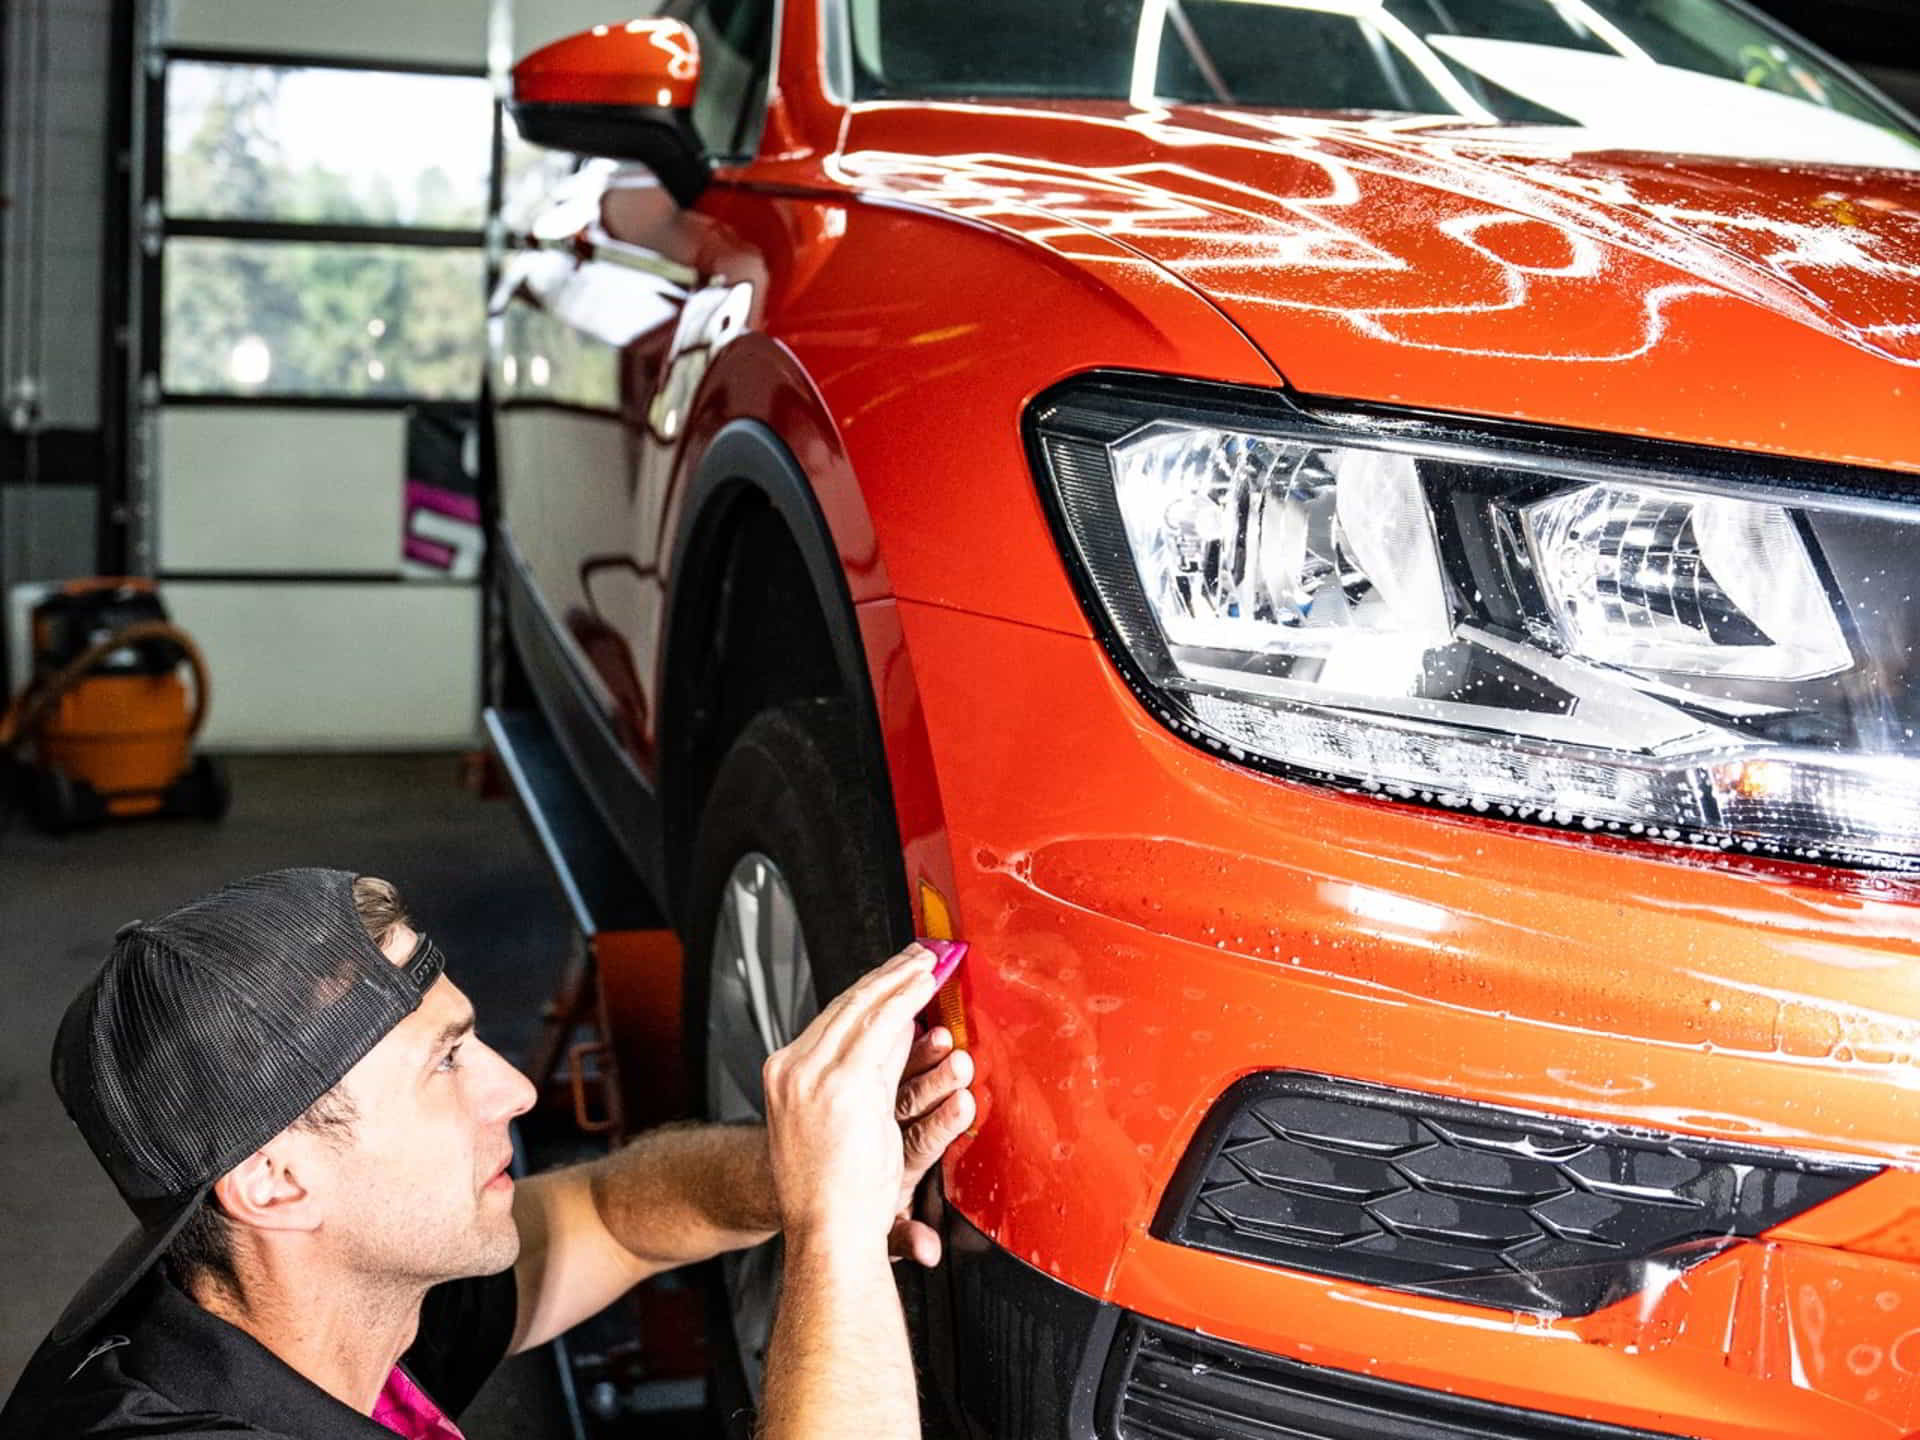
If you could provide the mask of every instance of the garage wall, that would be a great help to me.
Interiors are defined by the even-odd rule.
[[[264,385],[227,384],[223,370],[239,375],[241,333],[179,321],[170,307],[158,377],[167,397],[155,412],[149,551],[177,617],[198,635],[214,664],[216,692],[207,741],[226,749],[465,745],[474,737],[479,683],[479,598],[459,516],[420,507],[407,471],[406,412],[369,394],[350,396],[338,372],[274,404],[296,337],[269,334],[275,373]],[[204,66],[225,54],[324,65],[361,61],[390,68],[502,72],[515,56],[593,24],[650,12],[655,0],[333,0],[324,6],[251,0],[170,0],[165,42]],[[167,276],[178,287],[190,273],[217,282],[205,232],[177,222],[179,195],[170,195]],[[387,123],[419,128],[435,119],[433,102],[424,100]],[[476,267],[471,298],[477,359],[482,292]],[[419,562],[439,553],[450,567],[437,576]],[[443,285],[442,311],[469,303]],[[188,333],[201,348],[184,364]],[[410,251],[424,265],[434,252]]]
[[[87,573],[95,568],[100,463],[99,350],[107,112],[102,100],[109,85],[110,0],[0,0],[0,251],[0,603],[16,584]],[[8,626],[0,641],[10,673],[20,647]]]
[[[224,749],[461,748],[477,741],[480,597],[471,521],[420,505],[425,477],[411,416],[422,400],[455,407],[474,400],[483,336],[485,194],[491,123],[486,79],[493,0],[331,0],[325,5],[234,0],[172,0],[164,39],[168,54],[166,241],[156,271],[163,293],[147,543],[171,609],[207,652],[215,680],[207,744]],[[204,127],[230,105],[249,105],[273,134],[272,185],[237,211],[226,188],[189,183],[199,167],[249,162]],[[316,213],[274,197],[331,195]]]
[[[106,96],[109,88],[110,0],[9,0],[4,21],[6,46],[4,91],[5,189],[10,202],[0,209],[0,386],[11,412],[21,399],[22,382],[31,381],[39,393],[39,423],[55,428],[86,428],[98,424],[100,289],[105,198]]]
[[[152,457],[135,566],[158,572],[174,615],[200,637],[215,670],[216,697],[207,741],[216,748],[441,747],[473,743],[478,689],[478,609],[470,524],[408,507],[406,423],[401,408],[337,411],[165,404],[151,416]],[[101,497],[109,488],[100,403],[105,214],[110,195],[107,96],[130,80],[112,62],[115,15],[125,24],[135,8],[108,0],[6,0],[0,6],[0,315],[0,606],[17,585],[93,573],[100,566]],[[166,44],[212,55],[239,52],[478,72],[487,64],[493,0],[172,0],[154,5]],[[406,559],[408,527],[436,537],[429,549],[458,562],[439,570]],[[8,663],[0,676],[15,684],[26,659],[18,625],[0,626]],[[480,260],[473,252],[473,344],[480,343]]]
[[[386,586],[290,581],[276,585],[201,583],[169,586],[167,600],[176,620],[194,634],[213,669],[213,705],[205,743],[225,748],[388,750],[414,748],[462,748],[473,743],[473,699],[478,687],[478,589],[472,585]]]
[[[183,47],[252,49],[279,53],[361,57],[383,61],[479,65],[485,63],[489,0],[328,0],[319,4],[287,0],[171,0],[169,42]]]
[[[156,505],[155,523],[161,569],[175,574],[241,568],[263,576],[318,571],[375,578],[391,578],[398,563],[398,520],[403,510],[405,419],[400,412],[321,412],[264,407],[243,409],[170,409],[161,414],[160,443],[167,474]]]
[[[650,16],[658,10],[658,0],[512,0],[511,31],[511,53],[516,59],[543,45],[600,24]]]
[[[159,436],[165,482],[157,490],[155,532],[168,604],[214,663],[216,693],[207,742],[227,748],[458,748],[471,743],[478,674],[479,591],[471,580],[400,581],[407,420],[402,412],[268,408],[174,407],[162,411]]]

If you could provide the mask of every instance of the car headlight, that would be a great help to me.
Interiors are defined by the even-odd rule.
[[[1032,443],[1061,536],[1096,621],[1141,694],[1174,727],[1221,752],[1319,781],[1518,819],[1850,864],[1920,868],[1920,756],[1914,642],[1920,635],[1920,508],[1902,504],[1899,477],[1693,449],[1319,408],[1209,387],[1113,380],[1075,382],[1043,397],[1030,414]]]

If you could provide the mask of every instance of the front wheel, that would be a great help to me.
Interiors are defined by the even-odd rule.
[[[697,1096],[709,1121],[758,1123],[766,1114],[761,1072],[766,1057],[795,1038],[825,1002],[894,948],[887,910],[888,867],[899,863],[876,845],[876,806],[853,742],[853,712],[840,701],[803,701],[763,711],[750,721],[722,761],[699,822],[690,887],[685,1044]],[[780,1280],[781,1252],[778,1241],[722,1259],[714,1328],[717,1397],[728,1418],[757,1409]]]

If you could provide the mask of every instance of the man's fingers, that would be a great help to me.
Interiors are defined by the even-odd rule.
[[[960,1089],[949,1095],[937,1108],[903,1128],[905,1179],[914,1183],[938,1161],[955,1139],[964,1133],[975,1117],[977,1106],[970,1090]]]
[[[923,1222],[902,1216],[895,1221],[888,1238],[888,1249],[894,1260],[909,1259],[930,1269],[939,1263],[942,1251],[941,1239],[937,1232]]]
[[[786,1074],[799,1075],[821,1068],[835,1068],[845,1056],[849,1046],[870,1026],[875,1003],[907,986],[928,989],[935,957],[916,942],[862,976],[826,1004],[795,1039],[769,1059],[770,1066]],[[911,1028],[900,1046],[902,1056],[911,1038]]]
[[[809,1026],[803,1039],[832,1054],[843,1050],[873,1023],[873,1019],[888,999],[908,990],[931,989],[931,973],[936,957],[915,942],[861,977],[828,1004]]]
[[[839,1054],[848,1064],[881,1066],[895,1079],[902,1074],[914,1037],[912,1018],[930,1002],[936,989],[929,955],[924,965],[915,965],[893,974],[885,984],[876,985],[844,1013],[836,1037],[840,1045]]]
[[[936,1065],[917,1074],[913,1073],[912,1057],[908,1058],[908,1077],[900,1086],[896,1099],[896,1119],[904,1124],[915,1121],[928,1114],[952,1094],[970,1084],[974,1074],[974,1061],[966,1051],[953,1051]]]
[[[953,1050],[952,1034],[943,1026],[935,1025],[917,1037],[906,1061],[905,1074],[909,1077],[916,1076],[934,1068]]]

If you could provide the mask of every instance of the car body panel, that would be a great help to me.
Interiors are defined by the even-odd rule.
[[[679,530],[687,462],[725,419],[748,417],[769,423],[812,477],[856,604],[899,592],[939,603],[980,605],[1026,623],[1086,634],[1086,623],[1055,553],[1025,458],[1019,418],[1035,393],[1083,368],[1088,349],[1142,368],[1168,369],[1184,354],[1209,354],[1225,378],[1271,385],[1274,373],[1215,311],[1157,268],[1098,237],[1079,237],[1111,263],[1086,280],[1084,254],[1037,269],[1000,227],[953,221],[915,207],[716,185],[697,214],[680,215],[642,171],[608,170],[555,205],[566,248],[524,252],[511,259],[496,302],[501,466],[513,474],[577,478],[506,487],[505,519],[541,590],[602,685],[605,706],[634,760],[652,773],[664,655],[659,640],[669,538]],[[901,255],[923,256],[941,269],[940,286],[874,285]],[[1018,276],[1022,305],[983,315],[972,297],[1005,288]],[[986,512],[1001,517],[993,535],[957,549],[941,537],[967,535]],[[1075,315],[1072,331],[1035,330],[1028,308]],[[927,407],[920,388],[933,383],[962,404]],[[1057,230],[1044,216],[1016,215],[1008,223]],[[1007,417],[991,431],[976,424],[983,413]]]
[[[951,898],[956,892],[955,871],[942,798],[928,731],[928,706],[965,707],[969,700],[935,675],[927,685],[919,675],[906,639],[898,601],[888,597],[859,606],[858,621],[870,672],[886,754],[903,863],[915,909],[916,931],[931,936],[954,925]],[[928,914],[929,887],[935,897],[936,914]]]
[[[868,507],[890,594],[974,607],[1027,623],[1084,633],[1086,623],[1046,538],[1046,521],[1025,460],[1019,417],[1035,394],[1083,368],[1088,352],[1111,356],[1131,367],[1165,369],[1186,353],[1209,353],[1232,378],[1271,385],[1273,372],[1211,307],[1123,248],[1085,236],[1100,258],[1034,250],[1013,240],[1021,227],[1058,229],[1039,215],[1015,214],[1000,224],[956,221],[920,207],[822,195],[793,196],[721,186],[704,203],[766,258],[777,302],[766,322],[816,386]],[[980,295],[1018,294],[1018,304],[981,307]],[[1034,324],[1034,316],[1072,315],[1071,329]],[[855,600],[873,597],[877,588],[862,585]],[[867,560],[850,547],[854,573]]]
[[[1582,151],[1579,138],[1529,130],[1527,140],[1455,126],[1180,110],[1158,116],[1082,103],[1071,107],[867,106],[853,114],[840,167],[856,184],[963,216],[1027,207],[1118,240],[1196,288],[1252,338],[1297,391],[1910,470],[1920,403],[1920,179],[1910,173]],[[1195,353],[1178,369],[1204,374],[1206,357]],[[1779,417],[1757,434],[1753,414]]]

